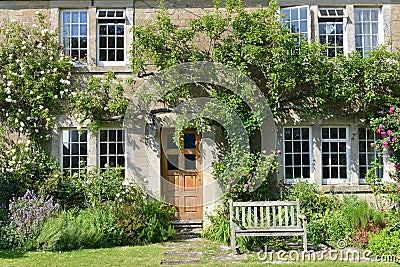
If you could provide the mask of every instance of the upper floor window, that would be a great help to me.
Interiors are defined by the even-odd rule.
[[[80,64],[87,65],[88,37],[88,12],[85,10],[62,10],[61,13],[61,42],[63,46],[65,54],[71,57],[71,59],[79,65]]]
[[[62,130],[62,142],[61,161],[62,171],[68,175],[72,176],[73,174],[78,173],[86,166],[88,154],[88,131],[84,129],[81,133],[77,130],[73,129],[74,130]]]
[[[322,127],[322,176],[324,184],[334,184],[348,182],[349,178],[348,176],[349,168],[349,152],[348,145],[349,147],[348,129],[345,127]]]
[[[355,8],[354,13],[355,35],[355,46],[356,50],[360,52],[364,58],[366,56],[367,52],[373,49],[378,45],[379,39],[379,8]]]
[[[311,178],[311,169],[312,155],[311,151],[312,145],[311,132],[311,128],[307,127],[285,127],[284,130],[284,172],[285,180],[292,180],[296,178]]]
[[[327,55],[330,57],[334,57],[345,52],[345,20],[346,16],[344,8],[320,8],[318,12],[318,30],[319,40],[321,44],[328,44]]]
[[[309,7],[307,6],[297,6],[293,7],[281,8],[281,14],[283,15],[282,22],[284,24],[288,26],[290,30],[291,33],[296,33],[303,34],[308,41],[310,37],[309,16]]]
[[[125,16],[125,10],[97,10],[97,25],[98,51],[97,55],[98,59],[98,66],[125,66],[125,45],[125,23],[126,25]]]

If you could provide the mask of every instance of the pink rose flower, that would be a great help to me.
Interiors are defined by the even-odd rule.
[[[396,108],[394,107],[390,107],[389,112],[391,114],[393,114]]]
[[[375,143],[370,143],[371,148],[372,147],[375,147]]]
[[[245,189],[246,187],[246,190],[249,186],[247,183],[243,185]]]
[[[382,137],[385,137],[386,135],[386,131],[385,133],[384,131],[380,133]]]
[[[393,133],[392,130],[387,130],[387,134],[390,135]]]
[[[398,139],[395,137],[396,136],[392,137],[392,141],[396,141]]]
[[[276,154],[282,154],[282,151],[280,150],[275,151],[278,153]]]

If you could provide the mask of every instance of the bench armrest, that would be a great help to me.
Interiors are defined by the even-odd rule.
[[[301,214],[298,215],[298,216],[300,219],[305,221],[306,220],[306,216]]]

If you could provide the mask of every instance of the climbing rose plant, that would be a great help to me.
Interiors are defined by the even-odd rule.
[[[379,153],[387,160],[388,170],[391,180],[391,181],[383,183],[381,177],[377,176],[374,168],[368,172],[368,180],[375,192],[382,194],[387,194],[390,200],[397,202],[400,198],[400,139],[400,108],[393,106],[388,109],[389,110],[379,112],[377,117],[371,120],[370,125],[378,137],[376,142],[370,144],[371,146],[376,148]]]
[[[49,30],[42,14],[37,13],[37,24],[28,25],[12,20],[8,23],[1,22],[0,27],[0,61],[0,116],[2,121],[6,122],[9,127],[37,141],[43,140],[49,137],[48,132],[55,121],[54,115],[61,109],[60,101],[70,93],[70,72],[72,65],[69,58],[61,54],[57,32]]]

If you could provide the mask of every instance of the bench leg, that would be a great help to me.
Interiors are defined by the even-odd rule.
[[[235,255],[237,253],[236,248],[236,240],[235,233],[232,234],[231,232],[231,245],[232,253]]]
[[[307,234],[305,233],[303,237],[303,249],[306,253],[308,249],[307,246]]]

